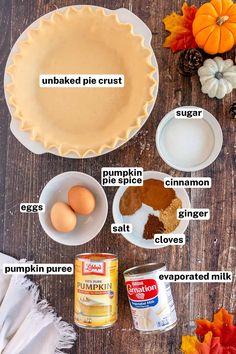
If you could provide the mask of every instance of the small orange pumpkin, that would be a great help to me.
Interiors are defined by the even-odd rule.
[[[195,38],[196,44],[206,52],[210,54],[223,53],[230,50],[236,43],[236,4],[231,0],[211,0],[211,1],[202,5],[198,10],[195,17],[193,24],[193,34]]]

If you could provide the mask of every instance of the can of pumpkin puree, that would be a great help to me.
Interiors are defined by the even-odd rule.
[[[147,333],[151,333],[154,331],[167,331],[175,327],[177,320],[175,308],[170,286],[170,284],[166,282],[158,281],[157,273],[160,271],[166,271],[166,267],[164,263],[149,263],[149,264],[138,266],[128,269],[124,272],[124,276],[134,325],[137,330]]]
[[[80,327],[94,329],[99,329],[112,326],[117,321],[118,291],[118,260],[115,255],[107,253],[84,253],[76,256],[75,261],[75,286],[74,309],[74,320],[76,325]]]

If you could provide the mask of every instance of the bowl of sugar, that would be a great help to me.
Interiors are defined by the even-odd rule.
[[[198,171],[203,169],[210,165],[217,157],[221,150],[223,142],[223,135],[220,125],[214,116],[209,112],[201,108],[193,106],[182,106],[184,107],[179,107],[166,114],[166,115],[161,121],[156,132],[156,147],[162,159],[170,166],[177,170],[189,172]]]

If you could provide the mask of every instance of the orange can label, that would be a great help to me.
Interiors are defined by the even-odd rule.
[[[110,326],[116,322],[117,318],[118,292],[118,261],[115,255],[102,253],[100,254],[83,254],[76,257],[75,264],[75,301],[74,308],[75,312],[74,319],[76,324],[81,327],[100,328]]]

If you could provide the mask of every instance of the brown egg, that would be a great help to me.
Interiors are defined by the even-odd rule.
[[[66,233],[71,231],[75,228],[77,221],[76,215],[73,210],[72,210],[68,204],[61,202],[56,202],[53,206],[51,210],[50,215],[51,221],[53,226],[57,231]]]
[[[87,215],[91,213],[92,213],[95,208],[95,204],[96,204],[94,195],[90,192],[90,190],[84,187],[77,185],[78,186],[74,186],[69,190],[68,195],[68,200],[69,204],[74,211],[79,214],[83,215]]]

